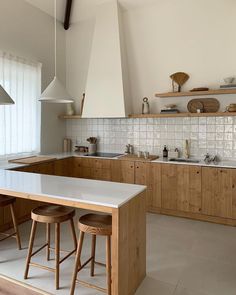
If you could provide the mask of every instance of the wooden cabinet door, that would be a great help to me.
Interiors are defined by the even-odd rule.
[[[151,163],[149,164],[148,183],[148,208],[161,208],[161,192],[162,194],[161,187],[161,164],[155,163]]]
[[[126,161],[120,161],[121,163],[121,177],[120,182],[125,183],[127,183],[134,184],[135,180],[135,173],[134,162],[132,161],[128,161],[124,160]]]
[[[227,218],[232,218],[233,193],[234,189],[233,186],[233,176],[235,173],[232,169],[214,168],[203,167],[202,170],[202,213],[208,215]]]
[[[75,157],[73,160],[72,176],[74,177],[81,178],[91,178],[91,163],[89,158],[79,158]]]
[[[162,194],[162,208],[167,209],[177,210],[177,165],[169,164],[163,164],[161,169],[162,171],[161,196]]]
[[[111,180],[115,182],[127,183],[134,184],[135,180],[135,166],[133,161],[119,160],[112,160],[111,163]]]
[[[153,189],[151,185],[150,178],[151,170],[150,172],[151,166],[150,164],[151,163],[138,161],[139,162],[135,162],[135,184],[145,185],[147,186],[146,195],[146,200],[147,210],[149,209],[151,200],[152,199]]]
[[[236,169],[232,169],[231,171],[232,177],[232,218],[235,219],[236,219]]]
[[[100,180],[109,181],[111,180],[111,173],[110,169],[102,169],[92,168],[91,171],[91,178],[96,180]]]
[[[54,162],[54,174],[58,176],[73,176],[73,164],[74,158],[67,158],[65,159],[61,159]]]
[[[162,207],[166,209],[183,211],[196,213],[201,211],[201,186],[201,167],[197,166],[167,164],[162,164],[162,182],[161,187],[162,203]]]

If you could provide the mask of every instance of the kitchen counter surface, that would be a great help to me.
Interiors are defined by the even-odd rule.
[[[223,168],[236,168],[236,161],[221,161],[217,164],[211,163],[212,164],[207,164],[203,161],[201,161],[197,163],[185,162],[181,162],[169,161],[165,159],[161,158],[153,161],[151,162],[155,163],[169,164],[178,165],[184,165],[199,166],[206,167]]]
[[[174,162],[166,160],[162,158],[158,158],[160,159],[153,160],[152,163],[158,163],[180,165],[186,165],[199,166],[221,168],[236,168],[236,161],[224,160],[226,161],[221,161],[216,165],[213,163],[209,164],[205,164],[203,160],[198,163],[178,162]],[[79,157],[90,158],[105,159],[109,159],[116,160],[123,156],[123,155],[118,157],[112,158],[105,158],[90,156],[85,156],[84,153],[72,152],[67,153],[44,154],[40,155],[43,156],[50,156],[59,160],[61,159],[65,159],[71,157]],[[13,169],[23,167],[28,165],[24,164],[9,163],[7,159],[4,159],[0,160],[0,169]],[[21,155],[18,155],[13,158],[20,158],[21,156]],[[32,156],[37,154],[28,154],[27,156]],[[24,157],[27,155],[22,155]]]
[[[62,200],[82,203],[109,207],[114,208],[118,208],[120,207],[134,197],[146,190],[146,186],[110,182],[66,177],[46,175],[22,172],[3,170],[0,171],[0,192],[2,193],[7,192],[14,193],[23,193],[29,195],[43,196]]]

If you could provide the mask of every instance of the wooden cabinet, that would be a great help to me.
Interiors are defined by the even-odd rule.
[[[111,180],[115,182],[127,183],[134,184],[135,182],[135,166],[134,161],[118,160],[112,160],[111,167]]]
[[[17,218],[21,221],[27,219],[27,218],[30,214],[31,210],[35,208],[41,204],[41,203],[34,201],[17,198],[15,205]],[[54,174],[54,162],[47,162],[45,163],[36,164],[32,165],[23,167],[21,167],[14,170],[25,172],[36,173],[52,175]],[[11,220],[10,209],[7,207],[3,209],[3,221],[4,225],[8,224],[11,225]]]
[[[152,212],[153,209],[160,209],[162,204],[161,203],[161,186],[162,188],[161,179],[161,169],[162,165],[158,163],[150,163],[149,166],[148,185],[148,210],[149,208]]]
[[[103,180],[110,181],[111,179],[111,160],[103,159],[83,158],[75,158],[73,159],[72,172],[72,176],[82,178],[94,179],[99,180]]]
[[[231,169],[213,168],[203,167],[202,170],[203,175],[202,176],[202,212],[203,214],[215,216],[227,218],[236,218],[235,203],[235,185],[236,175],[235,170]]]
[[[166,209],[197,213],[201,211],[201,166],[180,165],[168,164],[163,164],[162,167],[162,182],[161,186],[162,204],[162,208]]]
[[[54,162],[48,162],[46,163],[35,164],[33,165],[27,166],[16,169],[16,170],[25,172],[36,173],[52,175],[54,174]]]
[[[56,160],[54,163],[54,174],[58,176],[73,176],[72,169],[73,171],[73,163],[74,159],[72,158],[68,158],[64,159]]]

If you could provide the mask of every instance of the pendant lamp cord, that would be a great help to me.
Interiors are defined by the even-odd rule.
[[[56,20],[57,12],[57,0],[54,0],[54,35],[55,33],[54,40],[54,53],[55,57],[54,55],[55,61],[54,59],[55,73],[55,78],[57,74],[57,18]]]

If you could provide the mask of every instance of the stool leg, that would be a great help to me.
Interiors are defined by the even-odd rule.
[[[75,227],[73,219],[70,219],[70,221],[72,236],[73,240],[75,249],[77,249],[77,239],[76,234]]]
[[[109,236],[107,236],[106,243],[106,264],[107,280],[107,294],[110,295],[111,295],[111,237]]]
[[[94,271],[95,259],[96,243],[96,235],[92,235],[92,241],[91,256],[92,258],[91,263],[91,267],[90,274],[93,278],[94,274]]]
[[[57,291],[59,288],[59,283],[60,267],[60,225],[61,224],[57,223],[55,225],[55,247],[56,269],[55,275],[56,287]]]
[[[19,233],[18,226],[15,214],[15,212],[13,204],[10,204],[10,207],[12,219],[14,227],[14,228],[16,235],[17,242],[19,250],[21,250],[21,242]]]
[[[80,232],[79,241],[76,254],[75,265],[72,279],[72,283],[71,288],[70,295],[74,295],[75,288],[77,276],[78,270],[81,265],[81,263],[80,261],[82,249],[84,237],[84,232]]]
[[[51,260],[50,259],[50,232],[51,230],[50,225],[51,224],[47,223],[46,228],[46,241],[47,245],[46,254],[47,261]]]
[[[33,247],[35,236],[36,231],[37,223],[34,219],[33,221],[31,231],[29,245],[28,253],[27,257],[26,266],[24,277],[24,279],[27,279],[28,278],[29,266],[31,259],[31,258]]]

